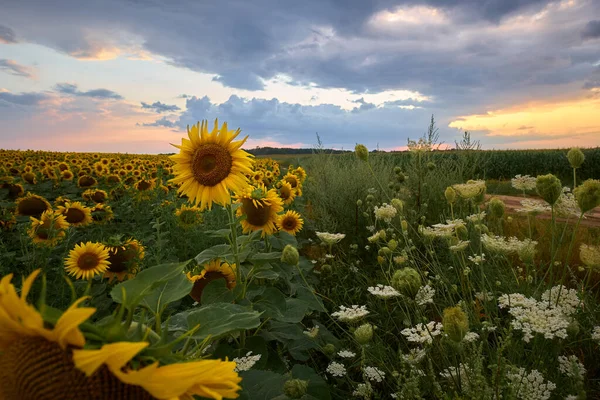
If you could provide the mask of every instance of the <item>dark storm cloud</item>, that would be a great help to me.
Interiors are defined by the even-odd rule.
[[[587,23],[584,29],[581,34],[582,38],[585,39],[591,39],[600,38],[600,20],[592,20]]]
[[[104,99],[121,100],[124,98],[116,92],[106,89],[100,88],[87,91],[79,91],[77,84],[64,83],[60,83],[55,86],[55,91],[64,94],[76,96],[81,97],[86,97],[98,99]]]
[[[31,68],[19,64],[13,60],[4,59],[0,59],[0,71],[3,71],[12,75],[19,76],[27,78],[33,78],[33,74]]]
[[[33,92],[29,92],[16,94],[8,92],[0,92],[0,106],[12,106],[16,105],[23,106],[33,106],[37,105],[42,101],[48,98],[48,95],[43,93]]]
[[[15,33],[12,29],[6,26],[0,24],[0,43],[10,44],[13,43],[17,43],[17,41]]]
[[[155,113],[172,112],[179,111],[180,109],[181,108],[176,105],[170,105],[162,103],[159,101],[149,104],[141,101],[142,107],[140,108],[144,109],[148,109],[157,112]]]

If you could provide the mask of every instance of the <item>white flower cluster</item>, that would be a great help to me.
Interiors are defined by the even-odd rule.
[[[481,241],[486,250],[495,253],[506,254],[504,255],[519,253],[523,251],[535,252],[535,246],[537,245],[537,241],[526,239],[522,241],[514,237],[507,238],[500,236],[492,236],[484,233],[481,237]]]
[[[560,196],[555,205],[555,211],[558,216],[565,217],[573,217],[577,218],[581,215],[581,210],[573,193],[571,193],[570,188],[564,187],[562,192]]]
[[[481,265],[485,260],[485,255],[483,252],[482,254],[473,256],[468,256],[468,260],[472,262],[477,265]]]
[[[382,382],[385,377],[385,372],[375,367],[368,366],[363,369],[363,373],[365,378],[370,381],[378,382],[378,383]]]
[[[422,306],[431,303],[433,303],[433,298],[435,294],[435,289],[428,285],[427,285],[420,287],[415,297],[415,300],[418,305]]]
[[[584,244],[580,245],[580,258],[584,265],[591,267],[600,267],[600,246],[596,246]]]
[[[520,174],[515,176],[515,177],[511,179],[512,187],[518,190],[524,191],[528,191],[536,189],[536,178],[528,175],[521,176]]]
[[[550,206],[543,202],[536,200],[528,199],[520,201],[522,208],[517,208],[516,210],[518,213],[537,214],[548,212],[551,210]]]
[[[343,306],[339,306],[340,310],[331,314],[333,318],[334,317],[343,322],[347,322],[354,321],[360,319],[369,314],[369,312],[365,306],[352,305],[351,307],[347,307]]]
[[[379,230],[369,237],[368,236],[368,240],[371,244],[372,243],[379,241],[381,238],[381,240],[385,240],[386,236],[386,234],[384,230]]]
[[[397,212],[397,209],[393,206],[386,203],[383,203],[381,207],[374,206],[374,213],[377,220],[382,220],[386,222],[386,223],[390,223],[392,219],[396,216]]]
[[[368,291],[373,295],[380,298],[386,299],[394,297],[400,296],[400,294],[397,290],[390,286],[385,286],[381,284],[377,284],[377,286],[373,287],[368,287]]]
[[[449,249],[453,252],[458,252],[466,250],[470,243],[471,242],[467,240],[467,241],[460,240],[455,244],[450,246]]]
[[[261,358],[261,354],[252,355],[252,351],[249,351],[245,357],[237,357],[232,360],[236,363],[235,372],[247,371],[253,367]]]
[[[520,400],[546,400],[550,398],[552,391],[556,388],[555,384],[549,381],[546,381],[541,373],[535,369],[528,373],[524,368],[519,368],[517,372],[509,373],[508,372],[507,377],[514,391]]]
[[[440,372],[440,376],[454,383],[460,381],[463,386],[463,389],[468,390],[468,384],[469,380],[467,378],[469,375],[470,371],[467,365],[460,362],[458,367],[451,366],[447,368]]]
[[[338,352],[338,356],[339,356],[343,358],[351,358],[356,356],[357,355],[353,352],[348,350],[342,350]]]
[[[583,380],[585,373],[587,372],[585,367],[579,360],[576,356],[573,355],[569,356],[558,356],[559,366],[559,371],[569,377],[579,380]]]
[[[410,350],[407,354],[403,354],[401,357],[403,361],[407,362],[409,364],[413,365],[417,364],[424,358],[426,354],[426,350],[424,349],[415,348]]]
[[[328,244],[334,244],[342,240],[347,235],[340,233],[339,233],[317,232],[316,233],[317,237],[325,243]]]
[[[519,330],[523,332],[523,340],[528,343],[536,332],[548,339],[559,338],[565,339],[567,336],[567,328],[571,322],[571,316],[580,304],[576,292],[565,288],[560,286],[556,286],[542,294],[542,300],[538,301],[532,298],[528,298],[523,295],[518,293],[512,294],[505,294],[499,297],[498,302],[500,308],[509,307],[509,313],[515,318],[511,323],[514,329]],[[560,290],[560,298],[557,297]]]
[[[335,377],[342,377],[347,374],[346,373],[346,369],[344,365],[340,363],[333,361],[328,365],[328,366],[326,370],[328,373]]]
[[[457,226],[464,225],[464,221],[460,219],[453,220],[447,220],[445,225],[440,223],[433,225],[430,227],[419,226],[419,233],[427,238],[440,237],[444,237],[448,238],[454,236],[454,231]]]
[[[314,327],[307,330],[303,331],[304,334],[311,338],[316,338],[319,332],[319,327],[320,326],[316,325]]]
[[[371,385],[367,382],[368,383],[363,383],[358,385],[356,389],[352,393],[354,397],[358,397],[367,400],[372,398],[373,392]]]
[[[470,343],[474,342],[479,339],[480,335],[474,332],[467,332],[463,338],[462,342]]]
[[[484,192],[486,188],[485,181],[481,180],[477,180],[473,181],[463,184],[456,184],[452,186],[454,190],[458,193],[459,196],[465,199],[470,199],[475,197],[479,195]]]
[[[591,336],[592,340],[594,340],[600,342],[600,326],[595,326],[592,332]]]
[[[485,211],[482,211],[482,212],[470,215],[466,217],[467,220],[473,223],[477,223],[485,219],[486,215],[487,215]]]
[[[400,332],[406,337],[406,339],[410,342],[422,344],[424,343],[428,344],[432,344],[434,337],[442,334],[443,324],[438,322],[432,321],[425,325],[420,323],[415,326],[411,328],[406,328]]]

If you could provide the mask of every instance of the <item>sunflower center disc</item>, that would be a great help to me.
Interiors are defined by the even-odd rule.
[[[217,144],[209,143],[200,146],[195,152],[192,159],[191,168],[195,179],[201,184],[205,186],[214,186],[224,180],[230,173],[233,164],[233,160],[227,148]]]
[[[41,215],[47,208],[47,204],[42,200],[34,197],[32,198],[26,199],[20,202],[18,206],[18,212],[22,215],[30,216],[34,216]]]
[[[74,208],[69,208],[65,215],[66,217],[67,222],[75,224],[78,223],[82,222],[85,218],[85,213],[82,211],[78,209]]]
[[[98,266],[99,260],[97,256],[95,254],[91,253],[84,253],[84,254],[80,256],[77,262],[78,267],[83,270],[89,270],[94,268]]]
[[[255,207],[252,199],[242,199],[242,209],[243,213],[247,216],[247,221],[251,224],[255,226],[263,226],[269,221],[271,212],[271,206],[263,204],[263,207]]]
[[[282,225],[283,225],[284,228],[288,230],[292,230],[296,227],[296,223],[294,219],[292,218],[285,218]]]

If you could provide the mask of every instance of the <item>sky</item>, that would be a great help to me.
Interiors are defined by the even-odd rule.
[[[317,133],[325,148],[352,149],[356,143],[384,150],[405,149],[407,140],[423,136],[434,114],[442,141],[452,147],[466,129],[485,149],[555,148],[600,146],[600,1],[596,0],[304,0],[300,1],[236,0],[18,0],[6,0],[0,14],[0,148],[75,151],[158,153],[177,151],[169,143],[179,143],[188,126],[202,119],[227,121],[230,128],[240,128],[249,138],[245,147],[313,147],[317,142]]]

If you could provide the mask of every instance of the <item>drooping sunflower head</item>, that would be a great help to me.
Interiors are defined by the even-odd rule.
[[[294,200],[296,196],[296,192],[288,182],[284,181],[282,181],[278,190],[280,198],[281,198],[285,205],[287,205],[291,204]]]
[[[110,265],[103,276],[111,281],[115,278],[120,281],[133,277],[138,271],[140,261],[144,258],[145,254],[144,247],[137,239],[130,239],[121,245],[117,246],[108,246],[109,260]]]
[[[83,175],[78,178],[78,186],[82,188],[85,187],[90,187],[96,185],[97,183],[96,179],[88,175]]]
[[[156,181],[153,179],[140,179],[135,185],[136,189],[141,192],[147,191],[151,191],[156,185]]]
[[[30,216],[31,225],[28,231],[29,236],[35,244],[43,245],[52,247],[65,237],[69,224],[66,220],[65,216],[59,212],[55,212],[51,210],[46,210],[39,219]]]
[[[43,212],[47,211],[52,209],[51,205],[44,197],[30,193],[26,194],[28,195],[17,200],[16,207],[16,215],[32,216],[37,218],[41,216]]]
[[[234,141],[241,131],[229,131],[225,122],[219,130],[218,122],[216,119],[213,130],[209,133],[207,120],[188,129],[188,139],[183,138],[180,146],[174,145],[180,149],[180,153],[170,157],[175,162],[173,182],[181,185],[178,191],[187,195],[188,198],[202,209],[211,209],[213,203],[224,205],[231,203],[231,191],[237,192],[243,189],[248,185],[246,175],[252,174],[251,165],[251,155],[240,148],[248,137],[238,141]]]
[[[290,210],[278,218],[277,225],[279,229],[288,233],[294,236],[302,229],[304,222],[299,213],[294,211]]]
[[[237,210],[237,217],[246,217],[240,221],[244,233],[258,230],[262,230],[262,236],[269,234],[273,234],[277,229],[275,225],[278,215],[283,209],[283,202],[275,189],[267,189],[262,185],[257,187],[251,186],[240,193],[236,196],[237,202],[242,204]]]
[[[63,206],[59,206],[57,210],[65,216],[68,223],[74,226],[85,226],[93,222],[91,214],[91,209],[85,206],[79,202],[68,202]]]
[[[188,228],[199,225],[203,222],[203,213],[199,207],[193,206],[188,206],[184,204],[176,210],[175,214],[179,225],[184,228]]]
[[[68,169],[61,171],[61,178],[62,180],[71,181],[74,177],[74,175],[72,171]]]
[[[109,251],[102,243],[96,243],[89,242],[77,244],[70,252],[65,261],[65,269],[68,274],[73,276],[77,279],[90,279],[99,274],[106,272],[110,264],[109,257]]]
[[[236,285],[236,265],[223,262],[217,258],[204,265],[202,270],[198,273],[188,272],[187,277],[194,285],[191,290],[190,295],[195,301],[200,302],[202,293],[204,289],[211,281],[219,279],[224,279],[228,289],[232,290]]]
[[[114,214],[111,207],[105,204],[99,203],[93,208],[91,210],[92,219],[96,222],[101,223],[106,223],[114,218]]]
[[[283,178],[282,180],[288,183],[289,183],[292,188],[296,192],[296,196],[300,196],[301,195],[301,191],[302,185],[299,178],[294,174],[290,172],[288,172]]]
[[[82,196],[85,200],[90,201],[92,201],[96,203],[102,203],[106,201],[108,197],[108,195],[105,190],[95,189],[89,189],[84,192],[83,192]]]

